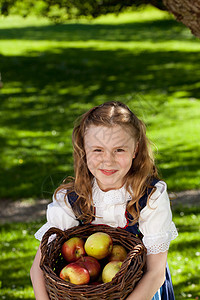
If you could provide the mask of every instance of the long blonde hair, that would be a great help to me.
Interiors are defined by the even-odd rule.
[[[84,137],[86,130],[90,125],[111,127],[115,125],[119,125],[129,130],[138,145],[137,150],[136,157],[134,158],[130,169],[126,175],[125,186],[128,192],[131,194],[132,198],[127,204],[127,210],[132,216],[134,220],[132,224],[136,223],[139,217],[139,200],[144,194],[147,188],[151,186],[150,183],[153,178],[158,178],[158,173],[155,165],[150,143],[146,135],[146,128],[143,122],[123,103],[115,101],[111,101],[98,106],[94,107],[81,116],[74,128],[72,136],[72,140],[74,152],[74,172],[75,176],[72,180],[66,179],[62,185],[57,188],[56,193],[58,193],[62,188],[67,190],[66,195],[71,192],[75,192],[78,196],[78,198],[73,206],[74,213],[78,219],[85,223],[90,223],[94,217],[94,209],[92,197],[92,192],[93,176],[87,167],[86,154],[84,146]]]

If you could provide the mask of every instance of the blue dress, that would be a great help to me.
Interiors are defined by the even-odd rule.
[[[166,276],[164,284],[161,287],[156,293],[152,299],[153,300],[175,300],[175,299],[172,282],[168,264],[166,266]],[[124,229],[134,234],[140,238],[142,239],[142,235],[139,230],[139,222],[135,224],[130,226],[126,226]],[[148,195],[152,192],[152,188],[148,188],[143,196],[142,196],[139,201],[140,209],[141,211],[147,204]],[[73,210],[73,208],[74,204],[78,197],[73,191],[72,193],[68,194],[68,200]],[[155,179],[151,182],[152,187],[153,186],[160,180]],[[131,222],[132,218],[132,216],[127,212],[128,219],[129,221],[127,222]]]
[[[175,299],[172,282],[170,273],[169,268],[167,263],[166,268],[166,276],[164,284],[162,286],[157,292],[152,299],[153,300],[175,300]],[[139,230],[139,224],[137,223],[132,226],[128,226],[124,229],[134,234],[140,238],[142,239],[143,236],[142,235]],[[146,206],[148,197],[152,190],[152,188],[148,188],[145,194],[141,197],[139,201],[140,209],[141,210]],[[156,179],[154,179],[151,184],[153,186],[159,181]],[[128,212],[128,218],[131,222],[132,217]]]

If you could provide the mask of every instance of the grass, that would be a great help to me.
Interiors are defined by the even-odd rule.
[[[29,277],[29,272],[32,261],[38,247],[38,242],[34,239],[33,235],[39,223],[33,223],[29,224],[25,223],[11,223],[13,224],[1,225],[1,261],[0,282],[1,286],[0,293],[0,299],[34,299],[33,289],[32,288]]]
[[[199,69],[200,47],[199,40],[192,35],[189,30],[166,13],[150,8],[135,12],[127,12],[116,17],[111,15],[91,21],[83,20],[57,25],[51,24],[48,20],[31,17],[27,19],[17,17],[0,18],[0,70],[4,83],[0,96],[1,105],[0,116],[1,170],[0,179],[1,183],[0,192],[2,198],[40,198],[51,192],[65,176],[73,174],[71,136],[74,120],[81,114],[96,104],[115,99],[127,104],[147,123],[147,133],[155,145],[155,153],[159,168],[171,191],[199,188],[200,178],[199,158],[200,102]]]
[[[178,238],[173,241],[170,248],[169,253],[169,257],[168,261],[173,278],[176,300],[187,299],[200,299],[200,254],[199,250],[200,242],[199,234],[200,226],[200,208],[196,207],[190,208],[186,207],[184,208],[180,208],[174,211],[174,221],[178,229],[179,233]]]
[[[33,235],[38,228],[42,225],[44,221],[39,222],[25,223],[13,223],[2,225],[0,227],[1,232],[0,239],[1,244],[0,273],[0,282],[1,286],[0,293],[0,299],[12,300],[17,299],[34,299],[34,296],[29,277],[29,271],[37,248],[39,244],[35,239]],[[179,209],[174,210],[174,219],[179,231],[179,237],[170,243],[171,244],[168,256],[168,261],[172,276],[176,300],[189,299],[200,299],[200,253],[197,246],[200,244],[199,232],[200,216],[200,208],[198,207],[190,208],[184,207]]]

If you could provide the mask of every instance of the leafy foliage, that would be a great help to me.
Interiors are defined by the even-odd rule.
[[[19,1],[21,0],[0,0],[1,8],[1,13],[5,15],[12,13],[19,14],[25,16],[35,13],[34,14],[47,17],[57,22],[72,18],[77,18],[81,16],[85,16],[95,18],[101,15],[104,15],[110,13],[115,13],[117,14],[121,12],[126,8],[131,7],[135,8],[147,4],[151,4],[161,9],[165,9],[165,8],[161,0],[137,0],[133,2],[132,0],[89,0],[85,1],[79,0],[40,0],[33,1],[29,0]]]

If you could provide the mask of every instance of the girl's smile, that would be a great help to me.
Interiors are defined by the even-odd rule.
[[[100,169],[100,170],[104,175],[109,176],[117,172],[117,170],[110,170]]]
[[[84,139],[86,156],[88,169],[93,175],[96,179],[99,186],[103,191],[107,191],[113,189],[117,189],[122,187],[124,183],[124,178],[127,173],[131,167],[133,158],[135,157],[135,146],[136,144],[134,139],[129,132],[129,130],[126,130],[119,125],[115,125],[111,127],[91,125],[86,131]]]

